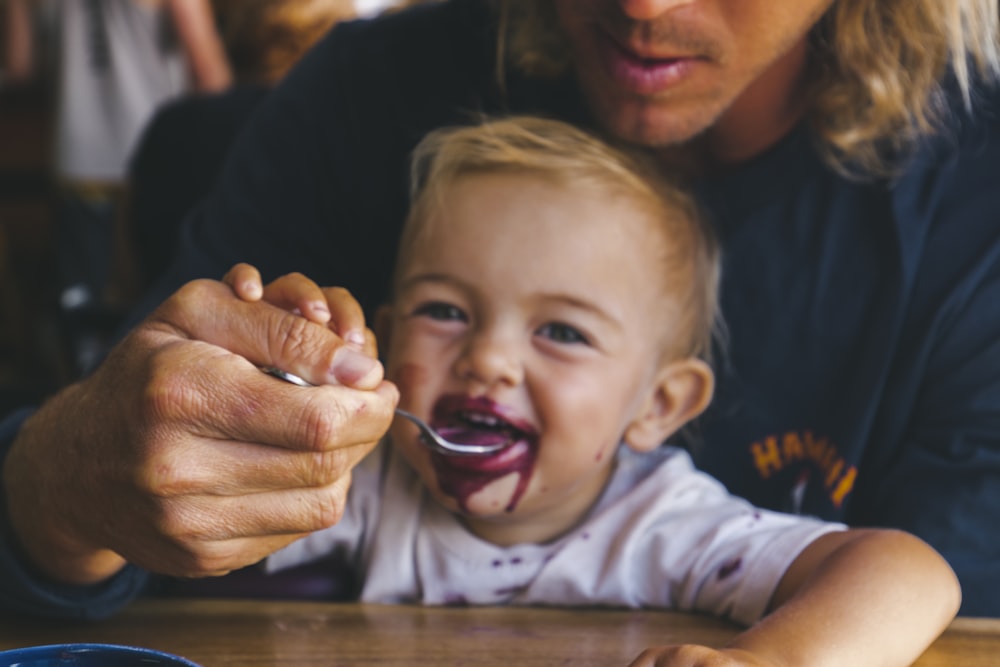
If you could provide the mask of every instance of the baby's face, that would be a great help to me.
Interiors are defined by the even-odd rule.
[[[507,441],[507,448],[481,458],[447,456],[427,451],[412,426],[397,419],[391,436],[440,503],[463,515],[473,532],[496,543],[548,540],[571,528],[598,497],[611,471],[616,447],[652,388],[663,339],[664,312],[673,307],[663,288],[662,244],[646,212],[625,200],[524,175],[490,174],[464,177],[448,187],[425,232],[402,260],[386,355],[387,374],[401,389],[401,407],[424,418],[454,441]]]

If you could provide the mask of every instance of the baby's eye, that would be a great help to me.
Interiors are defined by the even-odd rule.
[[[555,342],[565,344],[578,344],[589,345],[590,343],[587,337],[575,327],[561,323],[556,322],[543,325],[536,333]]]
[[[467,321],[467,317],[463,310],[456,306],[445,302],[431,302],[422,304],[413,310],[413,315],[428,317],[431,319],[441,321]]]

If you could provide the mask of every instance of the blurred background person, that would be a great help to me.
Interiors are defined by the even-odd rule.
[[[115,300],[111,286],[117,220],[128,161],[136,141],[156,109],[165,101],[191,91],[220,91],[230,86],[232,75],[217,33],[209,0],[6,0],[6,79],[14,85],[41,76],[51,85],[54,108],[54,151],[53,168],[56,190],[54,252],[59,274],[57,290],[61,333],[67,345],[73,374],[82,374],[102,354],[104,343],[115,322]]]

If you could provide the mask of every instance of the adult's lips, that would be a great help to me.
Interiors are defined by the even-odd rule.
[[[687,78],[702,59],[694,55],[679,53],[656,53],[649,51],[640,51],[627,47],[609,35],[603,33],[597,41],[599,57],[609,77],[623,88],[631,92],[646,95],[659,93],[681,82]]]

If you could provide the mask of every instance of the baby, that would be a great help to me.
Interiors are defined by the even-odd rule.
[[[808,664],[905,665],[914,661],[957,612],[960,594],[955,577],[943,559],[917,538],[897,531],[861,530],[753,508],[695,469],[684,449],[662,444],[706,408],[714,380],[707,360],[716,323],[719,252],[690,197],[660,176],[653,164],[558,121],[514,118],[434,132],[419,145],[414,158],[412,207],[401,241],[392,298],[375,319],[387,375],[400,389],[400,407],[425,419],[451,441],[503,445],[490,455],[454,456],[429,450],[411,423],[397,419],[385,441],[356,468],[347,507],[339,523],[301,539],[266,560],[270,572],[338,552],[355,565],[363,581],[361,600],[383,603],[601,605],[697,610],[752,626],[726,647],[665,646],[647,649],[634,665]],[[263,300],[296,309],[320,325],[345,307],[343,293],[322,290],[300,274],[279,279],[263,289]],[[244,264],[226,276],[238,292],[259,278]]]

